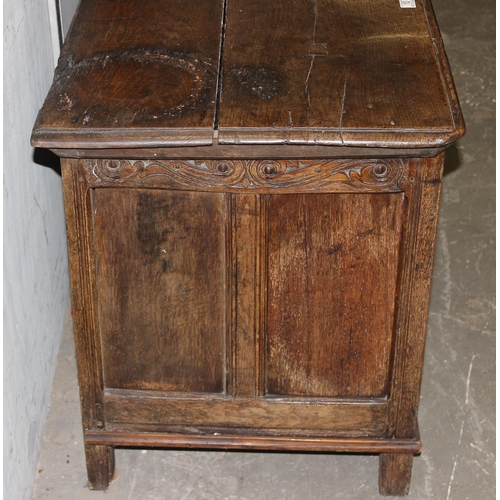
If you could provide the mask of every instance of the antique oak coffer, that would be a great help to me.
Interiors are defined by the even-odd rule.
[[[464,133],[464,124],[430,0],[82,0],[60,57],[53,84],[35,125],[31,144],[50,149],[62,158],[75,332],[89,488],[106,490],[114,468],[113,446],[354,452],[380,454],[380,492],[389,496],[408,493],[413,456],[421,452],[417,415],[444,150]]]

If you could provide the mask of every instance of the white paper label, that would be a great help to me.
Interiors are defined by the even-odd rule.
[[[399,0],[401,9],[402,8],[416,8],[415,0]]]

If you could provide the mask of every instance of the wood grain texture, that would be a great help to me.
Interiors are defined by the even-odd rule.
[[[409,494],[413,458],[413,454],[403,453],[381,453],[379,460],[379,490],[381,495],[388,496],[405,496]]]
[[[232,265],[231,269],[232,283],[232,323],[233,327],[232,336],[232,395],[236,397],[255,397],[259,395],[260,345],[259,338],[261,327],[260,323],[261,313],[261,290],[262,282],[259,274],[260,266],[260,227],[261,219],[260,200],[258,195],[249,194],[231,197],[232,231]]]
[[[457,132],[460,131],[460,137],[456,136],[454,140],[457,140],[464,135],[466,130],[465,123],[463,118],[457,93],[455,87],[452,74],[450,70],[448,59],[440,32],[431,0],[423,0],[430,35],[441,71],[441,76],[443,84],[446,88],[448,101],[452,114],[453,121],[455,125]]]
[[[238,398],[189,394],[179,395],[159,392],[107,389],[105,400],[107,423],[166,425],[238,428],[263,429],[313,430],[317,432],[328,431],[337,436],[360,436],[383,437],[387,405],[386,400],[372,400],[367,398],[351,401],[305,398]]]
[[[389,361],[393,335],[394,313],[403,198],[403,194],[379,195],[317,195],[269,196],[269,260],[266,347],[266,391],[271,394],[290,395],[383,397],[388,391]]]
[[[272,193],[277,191],[281,193],[320,192],[332,193],[337,192],[370,192],[374,193],[402,191],[407,181],[405,163],[401,159],[371,159],[323,160],[317,159],[295,160],[275,160],[271,159],[259,160],[129,160],[120,159],[104,160],[91,160],[86,162],[86,179],[91,187],[140,187],[185,190],[243,193]]]
[[[442,147],[463,136],[465,128],[445,53],[429,0],[418,1],[415,9],[402,9],[392,0],[335,1],[319,0],[281,0],[270,3],[264,0],[211,0],[171,1],[166,8],[159,8],[154,0],[123,0],[119,5],[111,0],[83,0],[63,49],[52,88],[34,127],[32,145],[64,149],[93,148],[139,148],[255,144],[276,145],[272,153],[285,159],[289,145],[308,145],[313,149],[323,145],[412,149]],[[208,146],[205,156],[214,154]]]
[[[32,142],[40,147],[58,143],[63,147],[72,144],[115,147],[137,145],[212,144],[222,17],[222,0],[191,0],[187,9],[184,1],[174,0],[160,4],[154,0],[83,0],[80,5],[60,57],[53,84],[37,121]]]
[[[161,447],[175,448],[220,449],[274,450],[293,451],[306,451],[356,453],[418,453],[420,449],[420,443],[408,440],[396,440],[361,438],[304,437],[296,436],[278,436],[266,437],[258,436],[244,437],[234,434],[196,435],[125,432],[100,431],[98,432],[85,432],[85,442],[91,444],[104,444],[119,446]]]
[[[104,369],[104,380],[106,387],[140,389],[221,393],[224,389],[224,325],[223,310],[225,285],[223,276],[224,246],[223,198],[220,194],[145,190],[95,189],[95,240],[97,255],[97,285],[99,296],[99,321]]]
[[[102,428],[105,424],[103,405],[102,355],[97,320],[96,271],[93,238],[92,216],[93,212],[91,192],[85,182],[83,161],[66,159],[61,162],[65,207],[71,286],[71,300],[78,372],[79,388],[81,399],[82,422],[84,430]]]
[[[391,145],[401,147],[443,145],[464,133],[463,122],[456,112],[456,95],[450,91],[451,79],[441,43],[433,41],[437,34],[432,11],[427,2],[417,2],[416,9],[402,9],[391,0],[336,1],[316,0],[296,0],[292,5],[286,0],[272,2],[235,0],[228,3],[223,65],[223,89],[221,101],[219,143],[224,144],[276,143],[289,144],[321,144],[370,146]]]
[[[408,438],[414,437],[418,431],[417,412],[419,402],[428,312],[441,188],[441,181],[443,173],[444,154],[434,159],[412,160],[409,165],[409,181],[406,195],[408,199],[405,216],[405,231],[403,237],[403,253],[400,274],[394,351],[395,355],[389,402],[388,431],[389,436]]]
[[[54,149],[62,158],[75,333],[89,487],[106,490],[114,467],[113,446],[147,446],[380,453],[380,492],[385,495],[408,494],[413,456],[421,451],[417,418],[440,191],[445,147],[465,133],[464,123],[430,0],[418,0],[414,9],[402,9],[396,0],[168,0],[82,0],[61,56],[50,92],[35,124],[31,144]]]
[[[416,157],[434,157],[444,151],[446,147],[430,148],[419,147],[421,148],[362,147],[306,145],[297,145],[289,144],[285,147],[281,145],[256,145],[234,144],[222,145],[215,143],[211,146],[189,146],[161,148],[127,148],[119,147],[112,149],[89,149],[83,144],[80,149],[75,149],[68,144],[66,149],[50,148],[54,153],[61,157],[79,158],[132,159],[142,160],[147,159],[158,159],[209,160],[232,159],[298,159],[369,158],[376,158],[399,157],[403,158]]]
[[[387,192],[276,194],[233,193],[154,189],[120,184],[129,180],[131,162],[100,164],[100,174],[95,176],[95,161],[65,161],[63,173],[67,195],[70,248],[75,248],[73,293],[76,307],[75,322],[83,400],[84,428],[96,433],[103,428],[124,433],[135,426],[151,429],[151,437],[135,436],[141,442],[169,446],[204,446],[265,449],[395,452],[418,453],[417,413],[432,259],[442,163],[440,158],[403,161],[403,181],[397,184],[404,192]],[[190,262],[188,275],[197,276],[196,285],[220,312],[210,318],[206,307],[194,307],[203,319],[176,302],[174,321],[186,327],[181,350],[166,358],[175,365],[173,372],[157,367],[134,366],[134,362],[112,360],[116,350],[108,346],[104,325],[123,325],[125,345],[138,336],[130,333],[129,324],[140,324],[145,317],[155,326],[167,324],[173,310],[158,314],[164,284],[157,279],[169,265],[155,258],[165,244],[169,255],[181,254]],[[269,344],[273,339],[293,348],[304,373],[299,376],[270,354]],[[123,300],[144,296],[131,323],[118,316],[136,306],[123,308],[115,318],[104,305],[107,295]],[[397,462],[380,473],[386,492],[393,483],[409,484],[408,467],[400,468]],[[333,332],[338,325],[353,324],[362,334],[354,341],[332,343],[325,331]],[[164,347],[162,333],[130,350],[152,360]],[[202,354],[195,326],[212,321],[217,336],[205,343]],[[178,428],[237,434],[213,440],[174,432]],[[106,474],[102,455],[90,454],[89,477]],[[263,366],[268,369],[267,391],[295,395],[284,398],[256,397],[264,392]],[[147,292],[135,294],[126,289],[134,284],[134,273],[148,285]],[[350,367],[337,373],[331,359],[340,353]],[[117,388],[103,391],[102,358],[105,364],[105,381],[118,380]],[[231,398],[206,394],[223,388],[227,376]],[[333,296],[329,297],[328,273],[345,273],[344,277],[336,275]],[[373,442],[349,440],[363,436],[383,440],[378,448]],[[287,161],[270,161],[256,165],[274,165],[278,171]],[[103,352],[95,327],[97,309]],[[287,328],[287,321],[298,319],[300,328]],[[216,171],[217,161],[204,163],[206,169]],[[396,295],[396,331],[391,330]],[[233,329],[225,343],[226,320]],[[201,368],[187,367],[195,357]],[[300,283],[305,279],[311,286],[301,289]],[[288,280],[292,293],[282,291]],[[366,168],[366,162],[359,159],[358,168]],[[387,395],[389,400],[366,398]],[[122,433],[117,442],[128,443]],[[345,313],[334,312],[347,304]],[[369,293],[358,295],[364,285]],[[371,327],[376,335],[364,334]],[[117,375],[107,376],[117,366]],[[328,324],[329,314],[337,317]],[[182,267],[183,258],[174,267]]]
[[[115,466],[114,451],[113,447],[107,445],[101,442],[97,444],[85,444],[85,450],[88,478],[88,485],[91,490],[106,490],[113,476]]]

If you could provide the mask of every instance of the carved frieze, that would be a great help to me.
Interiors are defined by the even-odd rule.
[[[101,160],[87,160],[88,183],[92,186],[118,186],[171,188],[217,191],[268,191],[280,188],[280,192],[343,191],[393,192],[402,190],[405,178],[405,163],[399,159],[355,160],[183,160]]]

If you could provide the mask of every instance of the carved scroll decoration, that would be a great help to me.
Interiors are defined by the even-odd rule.
[[[94,187],[108,185],[138,187],[176,187],[182,189],[225,191],[223,190],[238,191],[271,190],[278,189],[282,192],[319,191],[352,191],[388,192],[401,191],[405,180],[405,163],[400,159],[354,160],[123,160],[87,160],[88,182]]]

